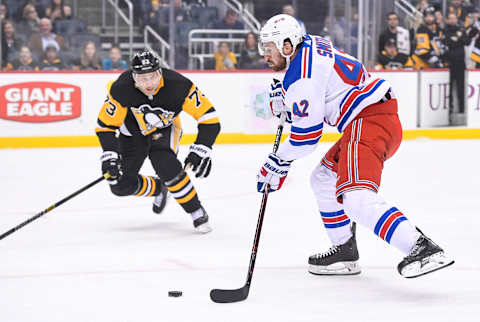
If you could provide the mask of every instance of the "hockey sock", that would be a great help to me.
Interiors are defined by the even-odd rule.
[[[352,237],[352,233],[350,229],[350,220],[343,210],[343,206],[337,201],[335,193],[336,189],[335,185],[336,181],[336,173],[321,164],[316,167],[311,176],[310,181],[312,189],[315,195],[322,219],[328,235],[333,245],[342,245]]]
[[[352,233],[350,227],[350,220],[342,208],[342,210],[332,212],[328,212],[320,211],[321,216],[328,235],[333,245],[341,245],[348,241],[352,237]]]
[[[157,178],[150,176],[144,176],[140,174],[137,176],[138,184],[136,191],[134,193],[135,196],[149,197],[158,195],[161,191],[162,188],[161,183]]]
[[[411,225],[408,219],[395,207],[389,204],[375,192],[367,189],[348,191],[343,194],[343,202],[344,208],[353,220],[372,230],[378,236],[404,253],[408,254],[416,242],[420,235],[413,225]]]
[[[196,191],[186,172],[182,170],[177,176],[170,180],[165,182],[167,188],[176,200],[180,205],[186,212],[191,213],[201,207]]]

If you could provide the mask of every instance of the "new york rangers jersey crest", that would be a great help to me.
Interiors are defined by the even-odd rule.
[[[290,64],[283,81],[283,87],[285,91],[285,104],[292,115],[291,133],[289,139],[284,142],[277,153],[283,160],[295,160],[311,152],[321,137],[324,123],[337,128],[339,132],[343,132],[347,125],[365,108],[380,101],[391,88],[390,84],[386,80],[372,78],[364,66],[355,58],[346,53],[335,48],[330,40],[314,35],[306,35],[303,43],[297,54]]]

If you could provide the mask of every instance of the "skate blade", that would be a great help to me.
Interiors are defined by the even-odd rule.
[[[357,261],[351,262],[342,262],[336,263],[326,266],[313,265],[309,265],[308,271],[312,274],[317,275],[356,275],[361,273],[361,269]]]
[[[408,265],[403,268],[401,272],[401,275],[406,278],[415,278],[441,269],[449,266],[453,264],[454,260],[449,258],[445,256],[443,252],[438,252],[420,261],[415,262]]]
[[[166,196],[163,198],[160,204],[161,205],[157,205],[154,203],[153,202],[152,209],[155,214],[161,214],[164,210],[165,209],[167,204],[170,197],[170,193],[167,192]]]
[[[213,230],[212,229],[208,222],[206,222],[194,228],[198,233],[205,234],[209,233]]]

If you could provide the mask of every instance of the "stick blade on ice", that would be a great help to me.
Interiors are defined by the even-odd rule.
[[[230,303],[237,302],[245,300],[248,296],[249,291],[249,287],[245,285],[244,287],[238,289],[228,290],[216,289],[212,289],[210,293],[210,297],[213,302],[220,303]]]

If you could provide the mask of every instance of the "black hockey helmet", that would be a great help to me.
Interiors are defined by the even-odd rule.
[[[137,74],[141,74],[153,72],[160,69],[160,62],[157,56],[153,52],[146,50],[141,52],[137,52],[134,56],[131,61],[131,67],[133,72]]]

